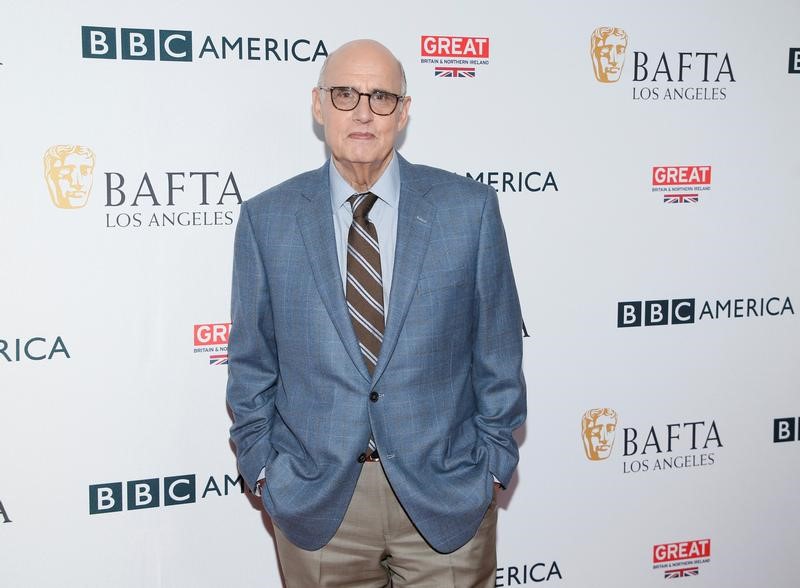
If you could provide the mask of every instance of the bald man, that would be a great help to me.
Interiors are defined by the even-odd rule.
[[[385,46],[367,39],[344,44],[327,58],[312,94],[313,117],[322,127],[332,157],[320,168],[295,177],[243,203],[235,237],[227,398],[234,420],[231,430],[241,472],[249,487],[259,493],[273,522],[283,576],[288,587],[338,586],[347,587],[411,586],[450,587],[495,586],[496,492],[508,485],[519,458],[512,431],[526,419],[525,383],[521,369],[521,314],[496,193],[487,186],[435,168],[411,164],[395,151],[396,140],[407,124],[411,102],[402,65]]]

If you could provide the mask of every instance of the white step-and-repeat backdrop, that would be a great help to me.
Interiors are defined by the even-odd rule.
[[[326,151],[310,114],[310,92],[326,54],[350,38],[376,37],[404,62],[414,105],[400,151],[412,161],[442,167],[494,186],[498,190],[522,302],[530,416],[519,436],[522,458],[512,486],[502,497],[496,586],[641,587],[672,585],[790,588],[798,585],[800,454],[800,198],[800,3],[790,2],[409,2],[391,4],[142,1],[122,4],[93,0],[81,3],[27,2],[7,9],[0,21],[0,237],[0,585],[11,587],[159,587],[280,586],[270,523],[237,475],[224,397],[232,243],[240,202],[287,177],[322,164]]]

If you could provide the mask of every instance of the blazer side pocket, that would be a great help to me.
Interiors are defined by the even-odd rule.
[[[419,294],[423,294],[435,291],[444,288],[452,288],[462,286],[466,281],[467,272],[464,266],[451,269],[446,269],[421,275],[418,282],[417,291]]]

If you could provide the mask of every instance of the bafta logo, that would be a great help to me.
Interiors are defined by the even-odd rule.
[[[92,187],[95,162],[95,155],[90,148],[78,145],[56,145],[49,148],[44,155],[45,178],[52,202],[56,207],[64,209],[75,209],[84,207],[88,200]]]
[[[614,441],[618,417],[616,411],[610,408],[598,408],[589,410],[582,416],[582,438],[586,456],[589,460],[596,461],[605,460],[610,456]]]
[[[628,42],[628,35],[624,30],[614,27],[599,27],[591,34],[591,45],[590,52],[595,76],[598,82],[609,83],[617,82],[620,78]]]

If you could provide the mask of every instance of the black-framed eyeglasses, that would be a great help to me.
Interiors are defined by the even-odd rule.
[[[406,97],[381,90],[377,90],[370,93],[364,93],[350,87],[318,87],[321,90],[330,92],[331,99],[334,107],[343,111],[353,111],[358,105],[362,96],[367,96],[370,109],[374,114],[382,116],[387,116],[391,114],[396,110],[398,104]]]

